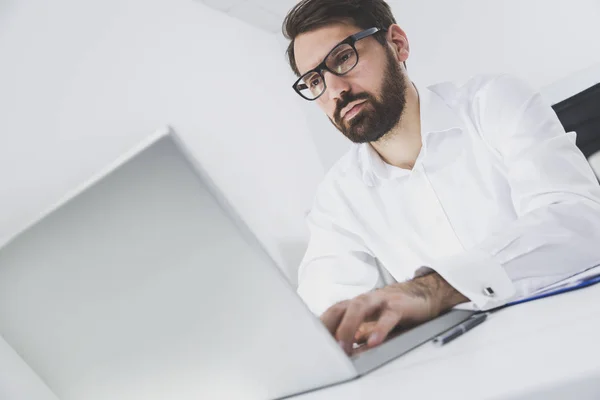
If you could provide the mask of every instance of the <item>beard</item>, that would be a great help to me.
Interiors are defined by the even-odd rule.
[[[365,143],[378,141],[394,128],[399,122],[406,105],[406,97],[407,83],[399,65],[390,50],[386,48],[387,64],[383,82],[380,91],[381,95],[379,99],[369,93],[365,92],[358,94],[346,94],[338,101],[332,122],[348,139],[355,143]],[[365,100],[360,111],[349,121],[344,121],[341,116],[341,110],[350,103],[359,100]]]

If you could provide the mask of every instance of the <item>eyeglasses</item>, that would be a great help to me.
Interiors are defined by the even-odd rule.
[[[301,76],[293,85],[294,90],[302,97],[307,100],[312,101],[316,100],[324,93],[327,88],[323,73],[324,71],[328,71],[335,75],[340,76],[345,75],[355,68],[359,60],[359,56],[355,46],[356,42],[363,39],[385,30],[373,27],[350,36],[341,42],[327,54],[323,62],[314,69]]]

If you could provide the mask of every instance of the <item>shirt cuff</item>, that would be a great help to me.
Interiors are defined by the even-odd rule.
[[[453,287],[472,302],[459,307],[484,311],[504,305],[516,294],[515,286],[501,265],[488,254],[478,249],[474,249],[456,256],[434,262],[428,267],[421,268],[415,272],[415,277],[422,275],[428,271],[433,270],[441,276]]]

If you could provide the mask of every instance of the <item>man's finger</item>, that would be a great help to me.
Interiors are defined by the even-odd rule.
[[[389,333],[397,326],[400,321],[402,317],[401,313],[387,309],[380,314],[379,318],[368,339],[367,343],[368,347],[373,347],[383,343]]]
[[[354,337],[359,327],[365,320],[369,316],[378,311],[382,304],[382,298],[374,292],[368,294],[362,295],[350,301],[336,331],[335,336],[348,354],[351,352]]]
[[[333,337],[334,336],[347,308],[349,301],[342,301],[332,306],[323,313],[320,318],[322,322],[329,331]]]
[[[370,322],[365,322],[360,325],[358,330],[355,335],[354,339],[356,343],[359,343],[366,342],[368,338],[371,334],[376,325],[376,321],[368,321]]]

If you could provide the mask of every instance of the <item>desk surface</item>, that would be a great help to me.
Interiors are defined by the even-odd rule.
[[[486,322],[443,347],[436,347],[429,342],[373,372],[354,381],[294,397],[293,400],[355,400],[387,398],[422,399],[536,399],[600,399],[600,284],[580,290],[512,307],[491,314]]]

